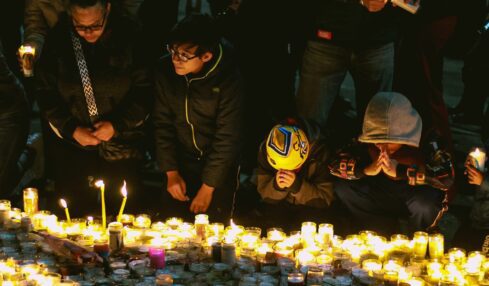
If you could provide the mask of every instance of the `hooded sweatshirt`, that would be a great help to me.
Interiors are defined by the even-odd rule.
[[[422,122],[418,113],[412,106],[408,99],[401,94],[393,92],[380,92],[373,97],[367,107],[364,119],[362,133],[358,138],[359,142],[355,142],[339,151],[335,159],[330,165],[330,170],[332,174],[345,179],[360,179],[366,176],[363,171],[365,167],[377,160],[380,152],[375,143],[393,143],[402,144],[401,148],[392,154],[390,158],[396,160],[398,164],[395,177],[391,177],[381,172],[376,176],[385,176],[393,180],[405,180],[412,185],[421,185],[428,184],[439,189],[446,190],[452,185],[453,169],[450,156],[439,148],[440,144],[435,136],[429,136],[421,143]]]

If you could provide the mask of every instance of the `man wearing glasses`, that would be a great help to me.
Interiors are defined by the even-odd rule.
[[[138,30],[133,22],[117,13],[107,0],[70,0],[67,12],[48,36],[45,49],[40,59],[37,71],[39,103],[43,114],[57,138],[48,148],[52,148],[54,170],[55,188],[69,199],[85,200],[93,202],[82,205],[94,205],[96,192],[88,188],[87,177],[104,178],[108,196],[115,196],[112,200],[107,197],[107,201],[116,204],[120,199],[119,192],[123,178],[128,182],[128,189],[134,190],[138,180],[137,175],[145,150],[145,139],[142,127],[149,113],[149,107],[151,100],[151,86],[144,60],[140,56],[145,54],[139,48],[142,42],[138,37]]]
[[[167,176],[167,191],[175,201],[171,205],[171,211],[176,215],[192,218],[192,213],[208,213],[212,221],[228,222],[232,212],[234,195],[237,188],[242,109],[242,81],[236,66],[233,62],[229,48],[220,41],[213,23],[207,15],[193,15],[184,19],[172,30],[167,48],[169,54],[158,62],[155,78],[157,94],[153,117],[155,127],[157,160],[160,168]]]

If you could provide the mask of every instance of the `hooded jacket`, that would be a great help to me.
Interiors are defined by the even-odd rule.
[[[319,130],[306,129],[305,131],[310,141],[310,152],[307,159],[300,169],[293,184],[288,188],[282,189],[278,187],[275,179],[277,171],[269,163],[267,159],[266,146],[265,142],[261,144],[258,155],[257,190],[264,201],[268,203],[277,203],[284,200],[293,205],[303,205],[318,208],[325,208],[331,205],[333,198],[333,179],[329,173],[327,163],[330,159],[330,151],[319,134]]]
[[[397,92],[380,92],[373,97],[367,107],[364,119],[362,133],[359,137],[358,142],[354,142],[339,151],[330,165],[331,174],[349,180],[361,179],[366,176],[363,172],[364,168],[376,160],[381,152],[374,144],[378,143],[395,143],[402,144],[401,148],[389,156],[398,162],[396,177],[388,177],[393,180],[405,180],[412,185],[423,185],[427,184],[445,191],[449,189],[453,182],[453,166],[450,155],[441,148],[441,143],[435,135],[429,135],[421,141],[422,122],[420,117],[407,98]],[[382,171],[376,176],[386,176]]]
[[[474,203],[471,212],[470,216],[473,224],[475,228],[482,229],[489,229],[489,174],[487,171],[484,175],[484,179],[481,185],[477,187],[474,196]],[[489,150],[489,141],[485,144],[486,150]]]
[[[182,76],[175,73],[171,57],[167,56],[160,59],[155,71],[156,98],[153,115],[155,131],[157,162],[161,171],[165,172],[179,169],[178,161],[182,154],[201,160],[206,160],[201,179],[203,183],[216,188],[222,187],[231,172],[238,164],[241,140],[243,85],[238,69],[232,58],[230,47],[220,43],[218,50],[210,61],[205,64],[203,69],[199,74]]]

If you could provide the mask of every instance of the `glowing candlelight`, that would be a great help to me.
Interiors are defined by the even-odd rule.
[[[106,226],[106,217],[105,198],[105,185],[103,181],[104,180],[99,180],[95,182],[95,186],[99,188],[100,188],[101,194],[101,205],[102,211],[101,209],[102,215],[102,225],[105,230]]]
[[[420,231],[414,233],[413,242],[413,244],[414,256],[418,258],[425,258],[427,250],[428,242],[428,233]]]
[[[122,217],[125,206],[127,199],[127,195],[126,182],[124,179],[124,183],[122,188],[121,189],[121,193],[123,197],[122,203],[121,205],[117,219],[118,222],[121,222]]]
[[[60,199],[60,204],[65,211],[66,219],[68,223],[71,223],[71,220],[69,212],[66,201],[64,199]]]
[[[480,171],[484,171],[485,162],[486,158],[486,153],[478,148],[475,149],[475,150],[469,153],[470,158],[471,156],[473,166]]]
[[[32,216],[34,214],[38,211],[38,190],[34,188],[27,188],[23,190],[23,199],[24,211],[28,216]]]
[[[435,234],[431,234],[429,237],[429,252],[430,258],[435,259],[440,259],[443,257],[444,251],[444,236],[441,234],[437,233]]]

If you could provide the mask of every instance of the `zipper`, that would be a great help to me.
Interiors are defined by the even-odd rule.
[[[188,80],[187,76],[184,76],[186,81],[187,87],[186,95],[185,96],[185,111],[186,121],[189,126],[190,126],[192,137],[193,144],[196,149],[199,153],[200,154],[199,161],[202,156],[203,158],[203,153],[202,149],[199,148],[196,141],[194,125],[190,122],[189,118],[188,107],[188,98],[190,87],[190,83],[194,80],[198,80],[206,78],[217,66],[220,62],[222,58],[223,50],[221,44],[219,44],[219,56],[217,60],[213,66],[203,77],[197,78],[193,78],[189,80]]]
[[[185,111],[186,121],[189,126],[190,126],[192,137],[193,144],[195,148],[196,148],[200,155],[199,160],[203,155],[203,151],[198,147],[195,136],[195,132],[194,125],[190,122],[189,118],[188,107],[188,100],[189,88],[189,84],[190,84],[186,76],[185,77],[187,85],[187,91],[185,97]]]

